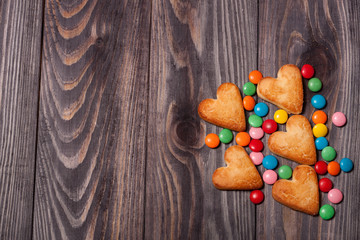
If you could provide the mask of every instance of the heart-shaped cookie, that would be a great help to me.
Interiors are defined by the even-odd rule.
[[[288,113],[299,114],[302,112],[303,102],[303,88],[301,72],[297,66],[290,64],[288,64],[281,67],[277,74],[277,78],[266,77],[260,80],[257,86],[257,95],[261,98],[287,111]]]
[[[227,167],[223,167],[216,169],[212,176],[212,180],[215,187],[222,190],[249,190],[258,189],[262,187],[263,183],[260,175],[244,148],[238,145],[230,147],[226,150],[224,157]]]
[[[286,124],[286,128],[287,132],[279,131],[276,132],[271,135],[268,140],[268,144],[270,151],[276,154],[301,164],[311,165],[315,164],[316,160],[316,150],[312,130],[311,126],[307,118],[301,115],[292,115],[288,120]]]
[[[236,131],[240,132],[245,131],[246,127],[246,123],[242,99],[239,89],[235,84],[231,83],[222,83],[217,90],[217,99],[206,99],[201,102],[198,107],[198,113],[200,117],[206,121],[221,127],[230,129]]]
[[[287,180],[283,179],[279,180],[273,185],[272,190],[272,195],[274,199],[280,203],[293,209],[299,211],[312,215],[317,215],[319,211],[319,194],[318,181],[317,176],[315,171],[312,167],[305,165],[298,165],[293,172],[292,180]]]

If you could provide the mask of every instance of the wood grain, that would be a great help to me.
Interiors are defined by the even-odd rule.
[[[93,0],[69,1],[45,0],[45,11],[42,71],[40,97],[40,105],[34,217],[34,239],[139,239],[143,237],[146,140],[147,121],[148,79],[150,12],[150,1],[120,1],[111,0],[101,1]]]
[[[316,75],[323,83],[323,88],[320,93],[327,99],[327,105],[324,110],[330,119],[334,112],[341,111],[347,115],[348,122],[345,127],[339,128],[332,125],[330,120],[325,124],[329,127],[328,141],[336,149],[338,155],[335,161],[339,161],[344,157],[350,157],[356,164],[358,156],[357,151],[360,139],[357,133],[360,125],[358,109],[359,103],[359,83],[357,79],[360,73],[359,68],[359,48],[360,44],[359,31],[359,6],[358,2],[342,1],[308,1],[278,1],[276,5],[271,1],[260,1],[259,10],[259,70],[267,76],[275,76],[276,72],[283,64],[290,63],[301,66],[307,62],[315,67]],[[264,190],[266,198],[265,202],[257,208],[257,219],[262,219],[256,226],[258,239],[359,239],[359,230],[360,225],[359,212],[359,187],[358,189],[360,169],[356,166],[353,172],[347,174],[343,172],[337,177],[327,175],[333,182],[335,187],[341,190],[344,194],[344,202],[334,206],[336,213],[335,217],[330,221],[324,221],[319,216],[314,217],[294,211],[275,202],[271,196],[271,186],[266,186]],[[307,80],[304,80],[304,90],[305,100],[303,114],[310,119],[314,110],[309,101],[314,94],[307,87]],[[297,164],[279,157],[281,164],[288,164],[294,168]],[[321,193],[321,205],[328,203],[327,194]],[[276,108],[272,106],[268,118],[272,116]],[[320,151],[317,158],[321,161]],[[270,154],[267,149],[264,154]]]
[[[38,96],[40,68],[41,44],[42,0],[34,0],[24,1],[18,0],[1,0],[0,5],[0,239],[27,239],[31,238],[32,224],[33,198],[36,140],[36,134],[38,103]]]
[[[223,157],[228,145],[222,145],[215,151],[204,146],[205,134],[212,132],[218,133],[221,129],[201,121],[197,113],[197,107],[201,100],[215,97],[217,87],[224,82],[232,82],[241,87],[247,80],[248,73],[256,68],[257,26],[257,3],[242,1],[179,1],[153,0],[152,8],[149,116],[148,139],[148,154],[146,168],[146,184],[145,239],[252,239],[255,235],[255,209],[248,198],[250,192],[228,191],[218,191],[212,184],[211,177],[216,168],[225,165]]]

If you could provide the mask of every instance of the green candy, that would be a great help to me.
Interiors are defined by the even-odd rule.
[[[322,82],[317,78],[311,78],[308,82],[308,88],[313,92],[317,92],[321,90],[322,86]]]
[[[323,205],[320,209],[319,213],[320,217],[324,219],[324,220],[328,220],[332,218],[334,216],[335,212],[334,208],[330,205],[328,204],[324,204],[326,205]]]
[[[256,91],[256,87],[253,83],[249,82],[248,82],[244,84],[243,87],[243,91],[245,95],[250,96],[254,95]]]
[[[255,114],[251,115],[250,116],[248,119],[249,124],[253,127],[261,127],[263,122],[262,118]]]
[[[221,142],[226,144],[231,142],[233,138],[233,134],[231,130],[227,129],[224,129],[220,132],[219,137],[219,138]]]
[[[328,146],[324,148],[321,153],[322,158],[327,161],[331,161],[335,159],[336,155],[337,155],[335,149],[333,147],[329,146]]]
[[[283,179],[289,179],[292,175],[292,171],[291,167],[288,166],[288,165],[284,165],[280,167],[278,171],[279,177]]]

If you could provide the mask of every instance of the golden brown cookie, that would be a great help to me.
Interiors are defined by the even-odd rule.
[[[217,99],[206,99],[201,102],[198,107],[198,113],[200,117],[206,121],[221,127],[230,129],[238,132],[245,131],[246,127],[246,123],[243,105],[242,98],[239,89],[235,84],[231,83],[222,83],[217,90]]]
[[[305,165],[298,165],[293,172],[292,180],[287,180],[283,179],[279,180],[273,185],[272,190],[272,195],[274,199],[280,203],[293,209],[299,211],[312,215],[317,215],[319,211],[319,194],[318,181],[317,176],[315,171],[312,167]]]
[[[274,153],[283,157],[294,161],[301,164],[311,165],[315,164],[316,160],[316,150],[312,130],[311,126],[307,118],[301,115],[292,115],[288,120],[286,124],[286,132],[280,131],[275,132],[269,137],[268,142],[269,149]]]
[[[303,91],[302,76],[300,71],[298,67],[292,64],[288,64],[281,67],[277,74],[277,78],[267,77],[261,79],[257,86],[257,93],[259,97],[283,109],[289,113],[295,114],[299,114],[302,112],[303,102]]]
[[[260,175],[244,148],[238,145],[230,147],[226,150],[224,158],[227,167],[223,167],[216,169],[212,176],[212,180],[215,187],[222,190],[249,190],[258,189],[262,187],[263,183]]]

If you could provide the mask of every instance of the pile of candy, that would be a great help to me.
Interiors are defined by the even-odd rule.
[[[246,96],[242,99],[245,110],[255,112],[249,116],[248,121],[251,127],[248,132],[240,132],[236,135],[235,140],[237,144],[243,147],[248,146],[252,152],[248,155],[256,166],[262,164],[266,170],[262,176],[265,183],[271,185],[277,181],[278,177],[282,179],[290,179],[292,176],[292,170],[290,166],[286,165],[279,166],[277,174],[274,170],[279,164],[276,157],[272,155],[264,156],[261,152],[265,146],[261,140],[265,134],[271,134],[278,130],[278,124],[285,124],[288,119],[288,113],[281,109],[277,110],[272,119],[262,120],[269,114],[269,107],[263,102],[256,103],[252,96],[256,94],[256,86],[262,78],[262,74],[256,69],[249,74],[249,81],[243,85],[243,92]],[[321,151],[321,156],[325,161],[317,161],[314,167],[317,175],[324,175],[328,173],[333,176],[337,176],[342,171],[347,173],[353,169],[353,162],[348,158],[342,158],[340,164],[334,160],[337,154],[334,148],[330,146],[328,141],[325,137],[328,133],[328,129],[325,125],[327,121],[327,114],[322,110],[326,105],[326,100],[323,95],[316,94],[311,99],[311,104],[316,110],[312,116],[312,120],[315,125],[312,130],[315,137],[315,146],[317,150]],[[328,193],[328,199],[331,203],[336,204],[340,203],[343,198],[343,194],[339,189],[333,188],[333,182],[327,177],[319,179],[319,188],[321,192]],[[212,133],[208,134],[205,139],[206,145],[211,148],[215,148],[219,146],[220,142],[227,144],[233,140],[233,134],[231,130],[227,129],[223,129],[219,135]],[[301,74],[305,79],[309,79],[308,84],[309,91],[318,92],[322,89],[322,83],[320,79],[313,77],[315,72],[313,67],[306,63],[301,70]],[[326,204],[320,208],[319,214],[323,219],[328,220],[334,216],[335,212],[333,206]],[[332,123],[338,127],[343,127],[346,123],[346,118],[344,114],[340,112],[335,112],[332,117]],[[250,193],[250,200],[255,204],[263,203],[264,197],[263,191],[255,190]]]

